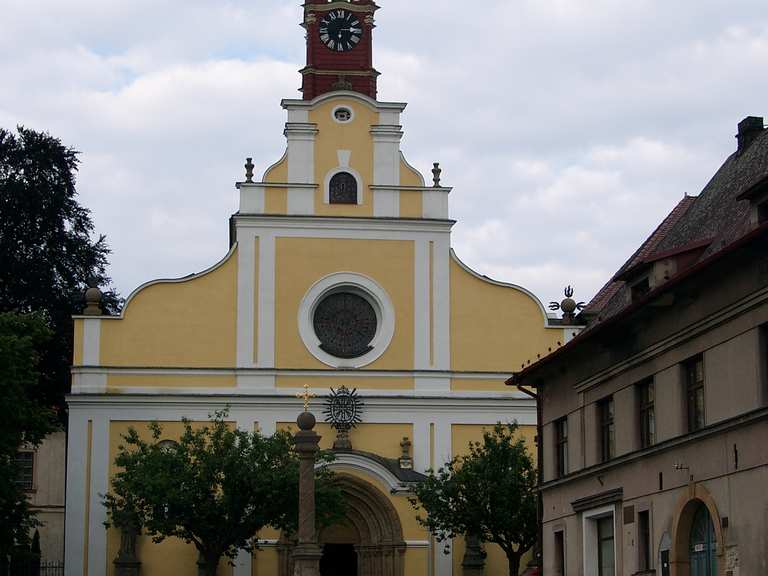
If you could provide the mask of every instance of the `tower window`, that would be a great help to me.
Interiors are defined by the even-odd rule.
[[[33,489],[34,483],[34,453],[30,451],[20,451],[16,453],[15,461],[18,471],[18,475],[16,479],[16,483],[22,490],[29,491]]]
[[[357,204],[358,193],[357,186],[357,182],[355,178],[352,174],[345,172],[339,172],[332,177],[329,184],[329,202],[332,204]]]

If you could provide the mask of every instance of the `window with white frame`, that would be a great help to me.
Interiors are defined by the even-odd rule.
[[[612,504],[603,508],[582,512],[583,528],[583,549],[584,573],[593,576],[616,576],[616,565],[615,508]]]

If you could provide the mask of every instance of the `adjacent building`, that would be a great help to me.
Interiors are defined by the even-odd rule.
[[[541,507],[544,575],[549,576],[600,576],[654,574],[661,576],[754,576],[768,574],[768,205],[768,135],[761,118],[748,117],[738,125],[738,150],[728,158],[698,197],[685,197],[580,315],[587,328],[573,341],[517,374],[508,382],[529,390],[534,387],[540,403]]]

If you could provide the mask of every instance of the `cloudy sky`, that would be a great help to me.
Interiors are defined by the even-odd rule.
[[[529,287],[544,300],[559,298],[564,284],[573,283],[580,299],[588,300],[685,193],[697,194],[735,145],[736,123],[746,115],[768,115],[768,5],[762,0],[380,0],[375,41],[375,66],[381,71],[379,99],[406,101],[404,150],[410,161],[428,175],[433,161],[442,162],[445,184],[452,186],[451,216],[459,221],[452,240],[459,257],[483,274]],[[242,177],[244,157],[251,156],[261,171],[281,156],[283,149],[281,97],[297,97],[305,52],[299,0],[0,0],[0,127],[22,125],[51,133],[81,151],[80,202],[91,209],[98,232],[106,233],[112,250],[111,276],[124,297],[148,278],[181,276],[206,268],[227,252],[229,215],[238,209],[234,182]]]

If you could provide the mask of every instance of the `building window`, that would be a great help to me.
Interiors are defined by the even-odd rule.
[[[639,405],[640,435],[640,442],[641,448],[647,448],[651,446],[655,443],[655,409],[654,405],[655,399],[655,386],[652,378],[642,382],[637,385]]]
[[[598,576],[615,576],[615,554],[614,531],[614,520],[612,515],[600,518],[597,521],[598,555]]]
[[[615,455],[615,428],[614,417],[615,413],[613,396],[600,400],[598,406],[600,427],[601,459],[604,462],[612,459]]]
[[[638,566],[640,571],[648,571],[652,569],[652,555],[650,521],[650,511],[646,510],[638,512],[638,551],[639,555],[638,560]]]
[[[568,426],[567,417],[563,417],[555,422],[556,456],[556,477],[562,477],[568,473]]]
[[[353,175],[347,172],[339,172],[330,179],[329,188],[329,202],[332,204],[357,204],[358,198],[357,181]]]
[[[759,334],[760,340],[760,359],[761,365],[760,367],[761,371],[763,398],[763,404],[768,406],[768,324],[762,326]]]
[[[631,287],[631,297],[633,303],[641,299],[651,291],[651,289],[649,277],[646,276],[641,279],[635,283]]]
[[[758,224],[762,224],[768,222],[768,200],[758,205],[757,209],[758,215]]]
[[[688,431],[692,432],[703,428],[705,424],[705,419],[704,360],[701,354],[685,362],[684,369],[687,394],[687,407]]]
[[[565,576],[566,572],[565,543],[563,531],[558,531],[554,533],[554,551],[555,555],[554,560],[554,576]]]
[[[24,490],[33,490],[34,470],[34,453],[31,451],[21,451],[16,454],[15,462],[18,472],[16,483]]]

